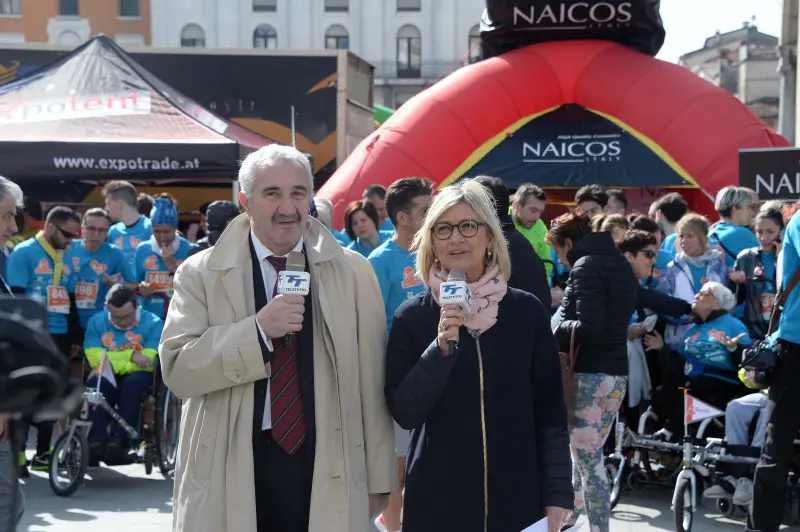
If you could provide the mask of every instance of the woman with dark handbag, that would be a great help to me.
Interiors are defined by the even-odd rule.
[[[575,522],[580,511],[585,507],[592,532],[608,532],[610,515],[608,482],[603,465],[603,447],[625,396],[628,371],[627,341],[629,320],[634,313],[639,285],[631,265],[616,246],[611,234],[607,231],[592,233],[590,218],[583,214],[568,213],[556,219],[545,239],[553,248],[562,264],[571,269],[561,306],[555,319],[554,334],[564,361],[574,360],[564,372],[565,388],[572,387],[571,401],[570,442],[573,455],[573,484],[576,510],[570,522]]]
[[[754,478],[754,493],[747,519],[746,531],[777,532],[781,524],[784,513],[785,493],[793,442],[800,426],[800,315],[800,260],[800,202],[793,207],[794,213],[787,225],[778,268],[779,287],[769,331],[776,329],[769,337],[776,355],[776,365],[769,382],[763,384],[769,385],[769,401],[766,412],[767,420],[767,434]]]

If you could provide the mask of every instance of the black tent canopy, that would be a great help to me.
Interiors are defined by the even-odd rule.
[[[96,181],[119,179],[156,181],[207,178],[233,178],[244,155],[272,141],[234,123],[220,118],[164,83],[138,64],[114,42],[101,34],[69,54],[10,84],[0,87],[0,174],[17,181],[46,179]]]

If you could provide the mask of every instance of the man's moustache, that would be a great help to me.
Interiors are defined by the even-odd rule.
[[[282,223],[289,222],[300,223],[300,216],[298,215],[291,216],[281,215],[277,215],[272,217],[272,223]]]

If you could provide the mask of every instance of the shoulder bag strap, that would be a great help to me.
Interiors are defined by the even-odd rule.
[[[780,291],[780,293],[776,295],[770,320],[768,331],[768,336],[771,335],[778,326],[781,315],[783,310],[783,306],[791,293],[800,282],[800,268],[798,268],[786,287]]]

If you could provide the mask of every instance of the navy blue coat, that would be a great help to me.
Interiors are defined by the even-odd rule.
[[[454,530],[462,532],[483,532],[484,515],[484,457],[478,353],[475,339],[462,326],[457,355],[442,357],[435,342],[440,310],[429,290],[403,303],[395,315],[388,343],[385,393],[389,410],[398,424],[412,432],[406,475],[403,532]],[[511,287],[500,303],[497,323],[479,338],[483,358],[488,487],[488,532],[518,532],[543,517],[545,506],[574,507],[567,421],[557,349],[549,325],[549,316],[536,297]]]

